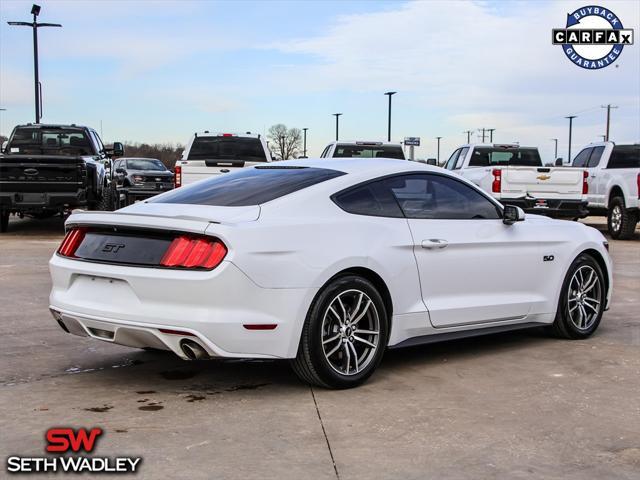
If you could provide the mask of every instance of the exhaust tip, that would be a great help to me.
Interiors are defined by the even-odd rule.
[[[193,360],[200,360],[209,359],[210,356],[206,350],[198,343],[192,340],[185,339],[181,341],[180,346],[182,351],[188,359]]]

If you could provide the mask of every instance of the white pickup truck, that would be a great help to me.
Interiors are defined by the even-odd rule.
[[[181,158],[177,160],[174,169],[175,188],[212,176],[227,173],[245,167],[271,161],[272,157],[264,138],[259,135],[248,133],[244,134],[228,133],[212,133],[205,131],[193,135],[187,144]]]
[[[553,167],[543,166],[538,150],[533,147],[523,147],[516,144],[466,144],[456,149],[446,163],[445,168],[461,175],[491,194],[501,203],[518,206],[527,212],[561,218],[581,218],[587,216],[587,182],[586,171],[562,167]]]
[[[321,158],[380,158],[380,157],[405,160],[406,158],[401,144],[395,143],[376,141],[334,141],[327,145],[321,154]]]
[[[607,216],[608,229],[612,237],[618,239],[630,239],[634,234],[636,225],[640,217],[640,144],[630,145],[617,145],[613,142],[592,143],[584,148],[576,155],[571,166],[586,170],[589,175],[588,209],[590,215]]]

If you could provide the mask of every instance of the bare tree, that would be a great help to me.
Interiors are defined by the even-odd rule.
[[[302,133],[300,129],[296,128],[292,128],[288,129],[284,124],[277,124],[270,127],[267,136],[270,141],[270,148],[279,160],[284,160],[297,157],[301,147]]]

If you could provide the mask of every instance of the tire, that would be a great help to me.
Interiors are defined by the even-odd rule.
[[[111,186],[105,185],[102,192],[102,195],[95,205],[95,210],[102,211],[114,211],[114,201],[113,190]]]
[[[4,233],[8,231],[8,227],[10,212],[8,211],[1,211],[0,214],[0,233]]]
[[[573,262],[569,268],[562,286],[556,317],[550,328],[552,334],[560,338],[571,339],[584,339],[592,335],[599,326],[604,310],[606,299],[606,293],[604,275],[601,268],[594,258],[586,254],[581,254]]]
[[[346,275],[333,280],[323,288],[313,301],[304,324],[296,358],[291,361],[292,368],[301,380],[309,384],[327,388],[342,389],[358,386],[370,377],[381,361],[388,341],[389,327],[388,315],[381,296],[373,284],[364,278],[354,275]]]
[[[625,208],[625,203],[623,197],[614,197],[610,203],[607,218],[607,223],[609,232],[612,238],[624,240],[632,238],[634,234],[636,225],[638,222],[638,214],[630,211]]]

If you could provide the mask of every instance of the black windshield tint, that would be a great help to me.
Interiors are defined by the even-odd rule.
[[[623,145],[619,146],[614,146],[608,165],[608,168],[640,168],[640,145]]]
[[[32,154],[73,155],[91,155],[95,153],[89,138],[83,129],[77,128],[28,128],[17,128],[14,133],[8,146],[9,153]]]
[[[344,145],[337,145],[333,157],[348,158],[381,158],[403,159],[405,158],[401,147],[395,146]]]
[[[252,138],[229,136],[220,136],[216,137],[196,137],[190,149],[187,160],[204,160],[208,159],[215,160],[241,161],[258,162],[266,162],[267,159],[265,151],[260,140],[256,138]]]
[[[542,166],[541,158],[537,149],[533,148],[522,148],[478,147],[474,149],[469,166],[495,166],[499,165],[522,166]]]
[[[231,173],[215,176],[192,185],[179,188],[165,195],[149,200],[149,202],[158,203],[190,204],[220,206],[241,206],[258,205],[322,182],[346,174],[335,170],[316,168],[289,168],[265,166],[266,167],[247,168]]]
[[[152,171],[165,171],[166,169],[164,165],[158,160],[152,159],[130,159],[126,161],[127,163],[127,169],[133,170]]]

